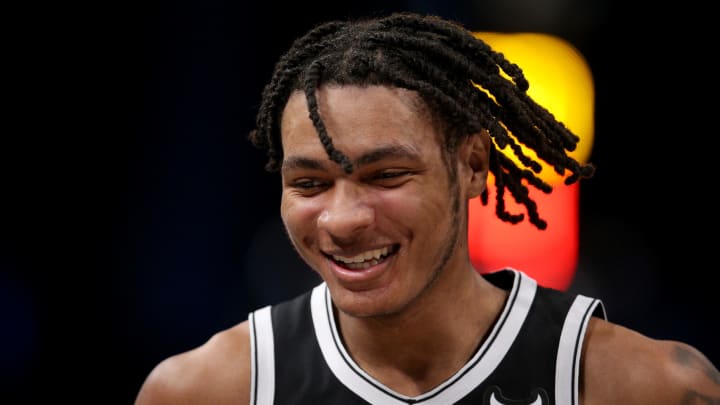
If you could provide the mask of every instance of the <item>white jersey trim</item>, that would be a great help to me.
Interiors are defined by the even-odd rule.
[[[601,301],[578,294],[569,310],[564,322],[559,344],[556,365],[555,399],[557,405],[579,405],[579,375],[583,343],[590,318],[599,304],[602,308]]]
[[[274,401],[275,375],[274,346],[274,341],[270,306],[266,306],[254,312],[249,314],[249,321],[251,345],[251,380],[250,405],[271,405]]]
[[[390,389],[366,373],[355,363],[342,344],[334,318],[330,294],[324,282],[313,289],[311,300],[312,316],[318,342],[326,362],[333,373],[346,387],[368,402],[374,404],[403,405],[409,402],[431,405],[444,405],[457,402],[472,391],[493,372],[500,363],[516,338],[525,320],[537,290],[536,281],[516,270],[512,270],[515,275],[512,288],[509,293],[508,300],[494,327],[476,354],[469,360],[467,364],[446,381],[427,393],[413,397],[405,396]]]

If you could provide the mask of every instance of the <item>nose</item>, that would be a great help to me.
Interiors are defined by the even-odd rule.
[[[337,182],[333,188],[332,193],[326,205],[320,213],[317,219],[317,225],[320,230],[327,233],[333,240],[336,244],[348,244],[353,242],[363,231],[372,226],[375,220],[375,213],[373,208],[367,202],[363,192],[358,185],[354,185],[348,182]]]

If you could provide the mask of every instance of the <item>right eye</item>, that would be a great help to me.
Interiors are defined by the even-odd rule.
[[[300,178],[289,183],[287,186],[293,189],[298,193],[304,196],[310,196],[318,193],[324,190],[328,187],[328,182],[313,178]]]
[[[323,183],[318,180],[314,179],[301,179],[294,182],[293,182],[292,186],[297,188],[304,189],[310,189],[318,187],[321,187]]]

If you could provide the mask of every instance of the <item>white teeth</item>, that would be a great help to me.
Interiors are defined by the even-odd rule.
[[[377,260],[386,255],[387,255],[390,249],[389,247],[384,247],[384,248],[367,251],[352,257],[346,257],[335,255],[331,256],[337,261],[342,262],[348,264],[357,263],[361,263],[370,260]]]

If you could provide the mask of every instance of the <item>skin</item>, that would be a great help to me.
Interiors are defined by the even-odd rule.
[[[429,115],[414,93],[394,87],[323,87],[317,92],[321,114],[335,146],[350,158],[355,169],[350,175],[328,159],[309,117],[303,93],[292,94],[282,116],[283,161],[281,214],[293,245],[307,263],[322,276],[330,288],[341,333],[349,353],[365,371],[399,393],[414,396],[428,391],[456,372],[470,358],[502,309],[508,294],[485,281],[471,266],[466,238],[468,200],[478,196],[486,186],[489,139],[485,132],[469,135],[452,154],[442,151],[440,131],[427,119]],[[717,404],[720,400],[720,373],[700,352],[681,342],[653,340],[627,328],[593,318],[584,341],[580,398],[582,404]],[[198,348],[171,357],[158,364],[146,378],[135,404],[204,404],[249,403],[250,353],[247,321],[217,334]],[[384,253],[362,269],[344,262],[365,252]]]

